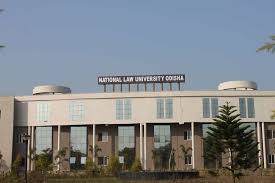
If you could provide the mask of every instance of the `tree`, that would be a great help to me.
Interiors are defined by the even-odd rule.
[[[230,106],[228,101],[225,105],[221,106],[219,112],[220,114],[213,119],[214,120],[213,127],[208,127],[209,131],[207,132],[208,136],[206,139],[205,143],[210,146],[215,147],[210,151],[206,152],[205,156],[210,159],[216,160],[216,157],[220,156],[221,153],[224,157],[228,158],[228,162],[224,168],[230,171],[234,182],[236,181],[236,178],[240,178],[241,174],[241,170],[251,168],[257,169],[258,149],[257,147],[258,145],[254,136],[254,130],[248,130],[249,126],[241,124],[240,114],[238,114],[235,106]]]
[[[264,51],[268,52],[275,53],[275,35],[271,35],[273,36],[270,36],[270,38],[272,41],[273,42],[268,42],[264,44],[264,45],[257,49],[257,53],[259,51]]]
[[[52,155],[53,157],[52,150],[49,148],[48,148],[44,150],[38,155],[36,155],[36,159],[35,164],[36,170],[41,171],[46,171],[51,170],[52,167],[51,166],[53,162],[52,161]]]

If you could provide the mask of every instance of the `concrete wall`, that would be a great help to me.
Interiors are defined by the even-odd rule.
[[[11,168],[12,160],[13,139],[14,117],[14,97],[0,97],[0,113],[1,111],[0,118],[0,132],[1,136],[0,141],[0,150],[2,155],[3,155],[1,164],[2,166],[2,170],[0,170],[1,171],[7,171]]]

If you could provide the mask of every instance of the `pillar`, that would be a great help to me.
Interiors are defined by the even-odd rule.
[[[26,142],[28,143],[27,146],[26,152],[27,150],[26,154],[27,152],[27,171],[30,171],[30,166],[31,168],[30,163],[30,155],[31,143],[31,139],[30,139]],[[31,128],[31,126],[28,126],[28,135],[32,136],[31,135],[32,126]]]
[[[264,168],[267,168],[267,164],[266,149],[266,142],[265,131],[264,122],[262,122],[262,136],[263,150],[263,160]]]
[[[61,127],[62,126],[58,125],[58,132],[57,137],[58,135],[57,140],[57,152],[61,151],[60,150],[61,135]],[[57,168],[59,172],[60,168],[60,158],[58,158],[57,162],[58,160],[58,167]]]
[[[140,160],[143,167],[143,141],[142,143],[143,139],[143,132],[142,134],[143,130],[143,126],[141,122],[140,125]]]
[[[191,122],[191,126],[192,140],[192,168],[195,169],[195,141],[194,126],[194,122]]]
[[[148,124],[144,123],[144,170],[147,170],[147,125]]]
[[[262,164],[262,156],[261,141],[261,137],[260,126],[260,122],[257,122],[257,135],[258,147],[259,153],[258,154],[258,158],[259,166],[263,165]]]
[[[95,162],[95,138],[96,128],[95,130],[96,126],[97,125],[93,124],[93,137],[92,142],[93,140],[92,148],[93,146],[93,153],[92,151],[93,155],[92,153],[93,159],[94,164]]]
[[[35,127],[33,127],[35,126],[31,127],[31,150],[34,150],[34,146],[35,146],[34,142],[35,140],[34,139],[35,135],[34,137],[35,133]],[[30,170],[33,171],[34,169],[34,160],[33,162],[30,158],[31,164]]]

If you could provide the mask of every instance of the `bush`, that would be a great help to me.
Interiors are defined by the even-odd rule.
[[[23,163],[23,159],[21,155],[19,154],[17,154],[16,158],[12,164],[12,174],[18,176],[19,176],[19,171],[20,167]]]
[[[115,176],[118,176],[121,171],[121,167],[122,168],[120,163],[119,162],[119,158],[115,156],[114,156],[110,158],[109,165],[108,163],[107,170],[108,174]]]
[[[142,170],[142,166],[140,160],[141,159],[136,158],[131,168],[131,171],[134,172],[140,172]]]

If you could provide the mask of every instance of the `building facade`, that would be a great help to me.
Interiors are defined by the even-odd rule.
[[[127,166],[135,157],[140,159],[144,170],[154,170],[160,165],[155,162],[157,150],[161,150],[168,155],[165,160],[169,161],[172,150],[175,161],[175,170],[204,169],[207,165],[203,157],[203,138],[207,132],[207,127],[213,123],[213,119],[218,113],[218,107],[228,102],[237,107],[241,115],[242,121],[255,130],[255,138],[259,143],[259,154],[258,163],[264,168],[275,168],[275,120],[271,118],[272,112],[275,108],[275,91],[258,91],[255,82],[238,81],[224,83],[219,86],[219,90],[213,91],[176,91],[100,93],[80,94],[72,94],[68,88],[53,86],[43,86],[35,88],[32,96],[19,96],[9,98],[5,121],[0,123],[1,137],[0,150],[8,157],[7,161],[8,167],[18,154],[25,156],[26,150],[22,137],[25,132],[32,137],[28,142],[28,154],[32,148],[38,154],[47,148],[52,149],[54,157],[60,149],[67,148],[65,161],[55,168],[67,171],[74,169],[83,168],[89,157],[99,166],[107,166],[110,156],[119,156],[120,161]],[[27,170],[35,170],[34,162],[28,157],[27,162]],[[183,156],[182,147],[190,150]],[[100,148],[99,152],[95,154],[91,149]],[[6,102],[1,100],[1,107]],[[12,135],[2,135],[7,133]],[[10,141],[13,136],[13,142]]]

